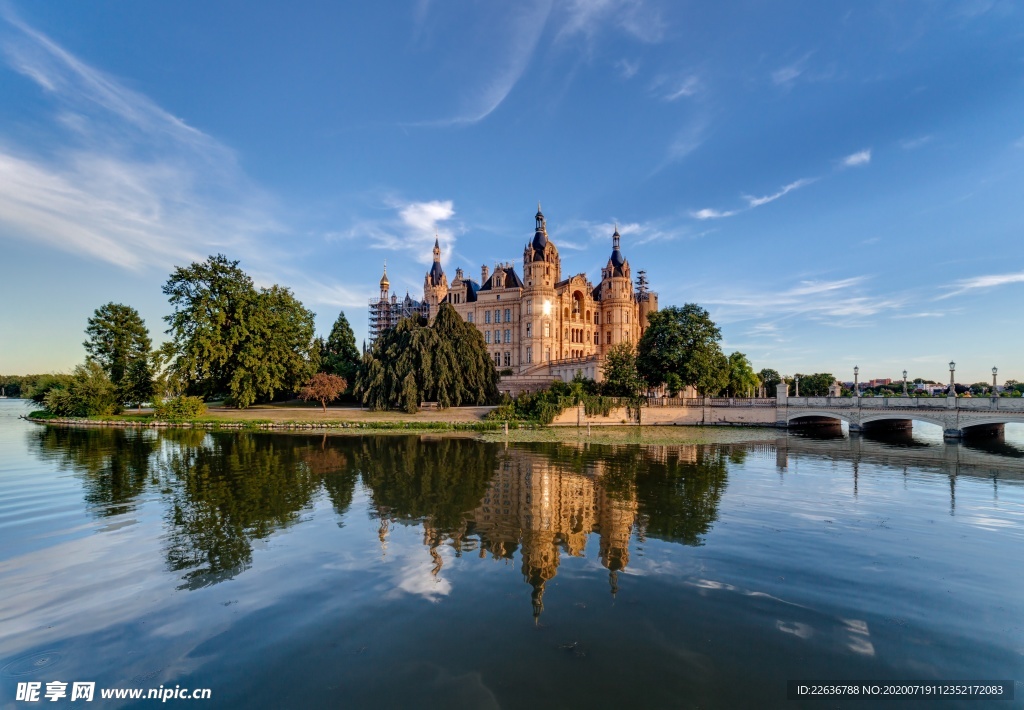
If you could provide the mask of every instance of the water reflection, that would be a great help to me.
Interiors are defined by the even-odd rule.
[[[534,618],[543,612],[545,590],[557,575],[563,557],[594,557],[607,572],[610,593],[618,592],[619,574],[630,564],[630,540],[652,538],[690,546],[702,546],[717,519],[731,464],[740,466],[751,451],[774,456],[779,470],[785,470],[792,453],[852,461],[854,496],[861,462],[903,463],[938,468],[950,475],[950,514],[955,514],[957,475],[993,476],[985,463],[1005,446],[990,441],[968,447],[924,444],[905,431],[850,438],[818,431],[745,445],[593,446],[586,444],[537,444],[509,447],[463,438],[401,436],[317,437],[182,430],[81,429],[46,427],[33,432],[39,456],[79,474],[90,512],[102,518],[131,512],[145,493],[164,502],[163,546],[168,569],[181,573],[181,588],[198,589],[236,576],[252,566],[253,543],[298,522],[322,493],[329,499],[342,527],[359,484],[366,490],[383,555],[395,525],[422,527],[424,552],[430,557],[435,580],[444,572],[444,546],[459,557],[470,551],[478,557],[519,562],[519,571],[530,588]]]
[[[82,479],[85,499],[94,513],[103,517],[122,515],[135,509],[136,499],[151,481],[153,456],[161,444],[156,432],[131,429],[83,429],[60,427],[42,427],[32,431],[36,449],[43,460],[53,463],[59,468],[76,472]]]

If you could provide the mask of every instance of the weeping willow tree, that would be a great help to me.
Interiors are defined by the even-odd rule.
[[[401,409],[409,413],[416,412],[421,401],[436,401],[439,408],[494,403],[498,398],[498,375],[480,334],[474,326],[463,321],[450,304],[442,304],[433,324],[428,326],[419,318],[408,318],[383,333],[363,359],[356,377],[356,394],[369,409]]]

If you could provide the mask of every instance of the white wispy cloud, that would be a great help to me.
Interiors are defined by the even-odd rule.
[[[346,230],[326,235],[328,239],[337,240],[357,241],[367,248],[383,250],[404,255],[417,263],[430,264],[432,260],[432,250],[435,237],[439,242],[443,261],[448,261],[454,253],[457,239],[454,227],[450,223],[455,214],[453,200],[403,201],[390,197],[385,200],[385,207],[391,212],[387,217],[357,221]]]
[[[925,135],[912,139],[905,139],[900,141],[901,148],[905,150],[913,150],[922,147],[932,141],[933,136],[929,135]]]
[[[816,178],[801,178],[784,186],[778,191],[770,195],[760,197],[744,196],[747,201],[750,208],[757,207],[774,201],[782,197],[790,192],[811,184],[816,181]]]
[[[627,80],[633,78],[638,72],[640,68],[640,60],[619,59],[615,64],[615,68],[618,70],[620,77]]]
[[[658,43],[664,39],[667,26],[657,6],[643,0],[573,0],[560,6],[565,19],[557,38],[570,37],[576,35],[582,35],[592,41],[604,28],[611,27],[620,29],[635,39],[647,43]]]
[[[690,216],[699,220],[705,220],[726,218],[770,203],[793,191],[814,183],[818,178],[802,178],[783,186],[775,193],[759,197],[748,195],[741,196],[747,201],[747,207],[742,209],[722,210],[711,208],[706,208],[689,212]]]
[[[219,250],[229,251],[277,232],[281,227],[265,207],[274,201],[246,178],[229,148],[89,65],[7,12],[2,19],[16,31],[6,35],[2,51],[9,66],[36,84],[53,106],[52,123],[39,122],[37,129],[48,134],[46,150],[35,152],[0,129],[0,221],[10,235],[135,270],[151,266],[163,268]]]
[[[701,220],[719,219],[733,216],[739,213],[741,210],[722,211],[710,208],[705,208],[699,210],[691,211],[690,216],[696,219]]]
[[[841,163],[843,167],[855,167],[870,164],[872,153],[871,149],[865,149],[849,155],[842,159]]]
[[[529,66],[548,21],[552,6],[552,0],[534,0],[530,2],[512,3],[497,9],[504,13],[498,18],[490,18],[486,25],[479,27],[473,46],[480,51],[476,53],[474,61],[464,63],[473,73],[472,79],[466,79],[467,91],[460,99],[461,105],[456,114],[447,118],[415,123],[421,126],[449,126],[475,124],[488,117],[506,100]],[[421,5],[417,10],[421,25],[428,8]]]
[[[812,56],[813,52],[808,52],[796,61],[790,64],[779,68],[771,73],[772,82],[777,85],[784,86],[789,85],[801,76],[805,71],[805,66],[808,59]]]
[[[750,334],[776,334],[780,329],[776,324],[782,319],[797,316],[827,325],[839,327],[857,327],[866,324],[869,318],[883,313],[897,311],[906,305],[909,297],[898,294],[877,295],[866,292],[867,276],[856,276],[841,279],[804,281],[783,290],[748,291],[732,286],[727,294],[716,295],[712,292],[702,301],[715,307],[715,316],[725,322],[752,320],[761,321]]]
[[[696,74],[689,74],[684,76],[671,78],[662,76],[657,79],[654,84],[654,89],[663,100],[671,102],[686,97],[691,97],[698,93],[701,87],[701,80]]]
[[[940,300],[977,290],[988,289],[1016,283],[1024,283],[1024,272],[1014,272],[1016,273],[995,274],[978,276],[959,280],[948,286],[948,292],[938,297]]]

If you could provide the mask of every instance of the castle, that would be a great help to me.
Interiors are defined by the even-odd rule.
[[[370,334],[372,339],[404,317],[420,313],[433,320],[441,303],[450,303],[462,317],[481,331],[489,353],[506,382],[518,391],[556,379],[568,381],[578,372],[600,382],[604,357],[613,346],[625,342],[637,343],[646,327],[648,314],[658,309],[658,295],[649,290],[644,271],[640,271],[634,287],[630,266],[622,253],[617,227],[612,236],[612,251],[596,288],[583,272],[563,279],[559,250],[548,237],[545,218],[538,205],[534,238],[524,247],[522,277],[509,262],[496,265],[493,271],[483,265],[479,283],[466,276],[460,267],[450,284],[441,264],[440,244],[435,239],[432,268],[425,275],[422,302],[390,294],[386,271],[380,283],[380,298],[370,301]]]

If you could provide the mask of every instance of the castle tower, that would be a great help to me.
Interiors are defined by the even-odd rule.
[[[424,281],[424,293],[423,302],[428,305],[430,323],[436,316],[440,303],[446,298],[449,289],[448,282],[441,265],[441,252],[438,239],[435,235],[435,244],[433,248],[433,263],[431,269],[426,273]]]
[[[545,218],[538,203],[538,210],[535,216],[535,233],[532,241],[525,246],[523,257],[524,278],[520,362],[527,368],[560,358],[558,335],[560,329],[556,305],[555,286],[561,279],[560,257],[557,248],[548,238]]]
[[[601,322],[598,330],[600,334],[600,353],[604,356],[612,346],[628,341],[636,344],[639,339],[639,324],[629,264],[621,252],[620,245],[621,238],[616,226],[612,236],[613,246],[611,255],[606,265],[602,270],[602,280],[599,287],[600,300]]]

